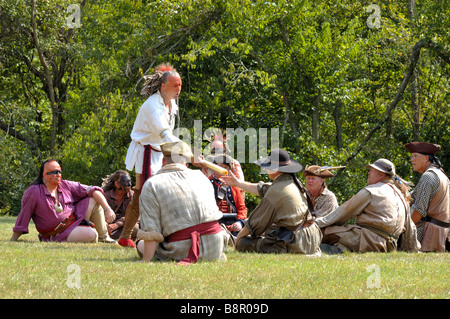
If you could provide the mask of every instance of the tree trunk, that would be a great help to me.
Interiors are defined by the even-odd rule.
[[[420,118],[421,114],[420,107],[420,101],[418,101],[418,72],[416,68],[412,74],[410,87],[411,101],[411,108],[413,112],[412,120],[413,138],[414,141],[418,141],[420,136]],[[410,28],[413,29],[414,27],[415,10],[416,6],[416,0],[409,0],[407,5],[408,9],[408,13],[410,20]]]
[[[335,124],[336,132],[336,146],[339,152],[340,151],[341,151],[343,147],[342,134],[341,115],[342,102],[339,98],[336,102],[335,107],[333,111],[333,116]]]
[[[390,104],[386,111],[384,116],[369,132],[362,142],[361,141],[354,151],[345,161],[341,166],[347,166],[349,162],[355,158],[372,137],[378,129],[380,129],[387,120],[401,99],[406,88],[411,79],[415,69],[420,57],[420,52],[422,48],[428,48],[433,47],[434,43],[429,39],[422,39],[417,42],[413,47],[411,56],[410,61],[411,61],[406,73],[400,86],[393,100]],[[335,176],[334,175],[333,180],[337,178],[341,173],[343,169],[339,169]]]
[[[57,106],[55,97],[53,80],[51,75],[50,70],[41,48],[39,38],[38,39],[37,26],[35,16],[35,7],[37,1],[33,0],[31,7],[31,23],[33,34],[32,34],[35,47],[39,57],[40,62],[44,70],[45,82],[44,84],[47,86],[47,94],[50,101],[51,108],[52,112],[52,128],[51,135],[50,154],[53,155],[56,142],[57,122],[58,117]]]
[[[312,109],[311,125],[312,127],[312,138],[315,144],[317,145],[319,144],[320,132],[320,125],[319,127],[320,119],[320,93],[315,97],[314,101],[314,105]]]

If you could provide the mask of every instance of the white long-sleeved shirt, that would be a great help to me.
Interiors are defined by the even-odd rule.
[[[160,151],[160,145],[164,142],[172,142],[180,140],[172,134],[175,124],[175,116],[179,110],[174,100],[170,100],[171,106],[170,114],[166,107],[163,99],[159,91],[147,98],[141,107],[137,115],[132,131],[130,135],[132,140],[129,146],[125,161],[126,168],[131,171],[134,167],[136,173],[142,173],[142,168],[144,153],[144,145],[150,145],[155,150]],[[161,168],[163,156],[161,152],[151,152],[151,174],[153,175]]]

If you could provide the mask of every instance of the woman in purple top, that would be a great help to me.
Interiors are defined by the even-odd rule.
[[[103,190],[96,186],[91,187],[74,182],[61,179],[61,167],[55,159],[49,159],[42,164],[38,178],[27,188],[23,195],[21,211],[16,220],[11,240],[15,241],[23,234],[27,234],[29,222],[33,219],[41,241],[76,242],[95,242],[99,241],[116,243],[109,237],[106,226],[106,221],[110,222],[115,219],[115,214],[109,206],[103,194]],[[93,225],[89,221],[93,221],[95,229],[91,227],[84,227],[79,225]]]

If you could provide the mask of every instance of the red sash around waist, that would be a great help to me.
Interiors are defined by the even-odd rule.
[[[160,152],[162,151],[154,149],[151,145],[147,144],[148,145],[144,145],[144,157],[142,170],[141,185],[140,185],[142,190],[143,185],[148,178],[151,177],[151,151]]]
[[[212,234],[216,234],[223,230],[217,221],[212,221],[192,226],[181,230],[174,233],[169,236],[168,243],[190,239],[193,240],[189,252],[188,257],[184,259],[179,263],[184,264],[195,263],[198,261],[199,253],[199,246],[200,236],[205,235]]]

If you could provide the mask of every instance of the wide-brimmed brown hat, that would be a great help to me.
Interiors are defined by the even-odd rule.
[[[395,165],[390,161],[386,159],[383,158],[376,160],[374,163],[366,165],[367,169],[371,167],[390,176],[392,176],[396,175],[395,169]]]
[[[441,146],[437,144],[432,143],[420,142],[412,142],[404,145],[407,150],[411,153],[431,154],[435,154],[441,150]]]
[[[254,163],[263,168],[275,171],[286,173],[295,173],[301,171],[303,167],[300,163],[290,158],[288,152],[282,149],[275,149],[270,152],[268,156],[259,160]]]
[[[316,165],[309,166],[307,165],[303,173],[304,176],[315,176],[323,178],[330,178],[334,176],[326,167],[323,167]]]

